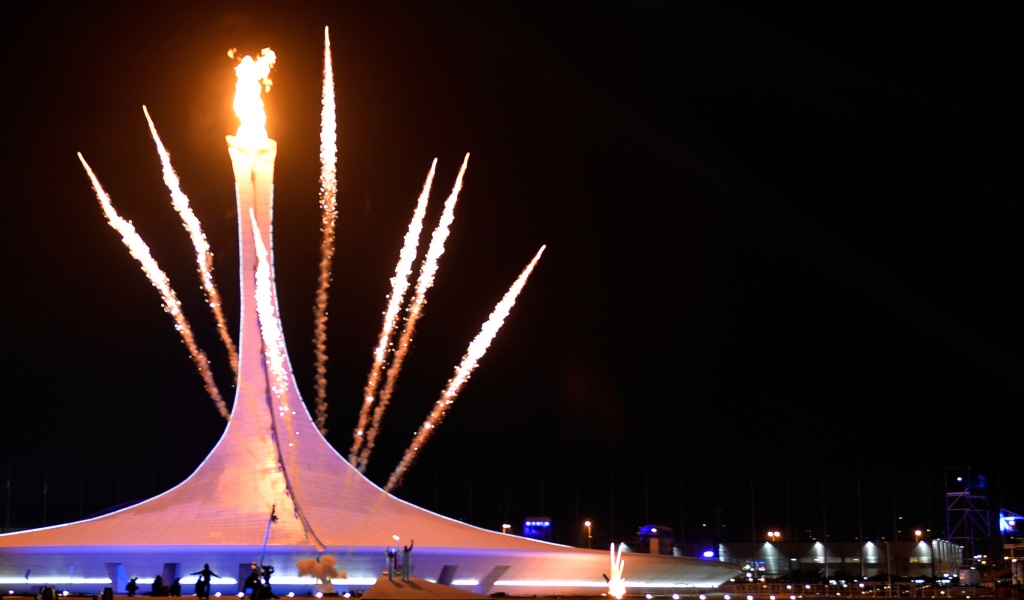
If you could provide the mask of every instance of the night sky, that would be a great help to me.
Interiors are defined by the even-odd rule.
[[[314,398],[313,315],[319,256],[318,159],[324,26],[330,27],[338,105],[340,215],[330,298],[327,438],[347,456],[403,236],[432,159],[439,159],[423,248],[466,153],[472,155],[446,251],[366,475],[383,485],[488,314],[541,245],[548,247],[498,336],[396,495],[440,513],[493,529],[540,514],[554,518],[556,541],[579,544],[583,519],[594,520],[594,544],[629,539],[644,522],[668,525],[686,540],[750,541],[771,527],[791,539],[911,538],[916,526],[944,535],[945,480],[964,469],[986,476],[991,506],[1024,510],[1020,436],[1024,377],[1024,174],[1020,16],[1003,4],[870,3],[562,2],[312,3],[68,3],[24,3],[4,19],[3,287],[4,376],[0,527],[28,527],[80,518],[166,490],[189,475],[213,447],[225,427],[155,290],[104,217],[76,153],[83,152],[121,215],[132,221],[169,278],[226,397],[234,397],[227,359],[198,286],[192,245],[170,203],[141,107],[147,106],[215,254],[214,272],[232,328],[238,317],[237,231],[232,174],[223,137],[238,126],[230,107],[235,78],[228,48],[251,54],[270,46],[279,56],[267,102],[269,135],[278,141],[274,228],[278,292],[292,366],[306,401]]]

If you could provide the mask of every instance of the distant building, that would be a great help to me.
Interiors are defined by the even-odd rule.
[[[935,579],[959,577],[964,562],[963,548],[945,540],[899,542],[830,542],[826,545],[820,542],[791,542],[781,541],[757,543],[701,544],[677,544],[678,553],[684,556],[701,557],[712,551],[719,560],[738,564],[743,568],[745,578],[753,580],[768,579],[830,579],[841,578],[856,579],[875,578],[891,574],[898,578],[920,578]]]
[[[550,542],[552,539],[552,520],[547,517],[527,517],[524,519],[523,536],[532,539]]]

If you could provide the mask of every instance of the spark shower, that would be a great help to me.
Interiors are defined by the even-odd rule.
[[[422,317],[452,223],[469,158],[467,153],[421,262],[415,286],[411,282],[437,162],[433,161],[418,199],[391,282],[392,288],[364,389],[349,456],[350,463],[364,473],[418,322]],[[271,90],[270,72],[278,57],[269,47],[256,56],[241,56],[231,49],[227,55],[237,60],[234,108],[240,122],[236,135],[226,137],[236,179],[236,194],[253,194],[262,201],[273,203],[273,174],[278,144],[267,135],[263,93]],[[329,30],[325,27],[320,151],[321,258],[314,307],[315,409],[317,427],[326,434],[327,401],[326,378],[327,347],[326,342],[327,309],[338,214],[336,165],[337,159],[336,109]],[[454,403],[505,320],[544,251],[543,245],[515,280],[482,325],[383,489],[394,490]],[[82,154],[78,154],[106,217],[160,295],[165,312],[170,315],[220,415],[230,420],[230,411],[214,381],[209,359],[197,344],[174,289],[130,221],[121,217]],[[286,424],[292,409],[280,401],[286,380],[276,377],[287,358],[278,310],[270,246],[263,238],[270,235],[269,223],[261,228],[252,215],[239,215],[239,219],[251,219],[252,241],[257,250],[256,303],[272,405]],[[238,376],[237,346],[230,336],[213,275],[212,254],[198,219],[193,213],[146,106],[142,107],[162,165],[163,179],[195,249],[199,284],[211,309],[233,373]]]

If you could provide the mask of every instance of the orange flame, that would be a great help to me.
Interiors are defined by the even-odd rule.
[[[242,57],[235,69],[237,80],[233,108],[240,121],[236,136],[239,147],[255,150],[267,145],[269,137],[265,126],[267,118],[261,95],[261,91],[269,91],[272,83],[269,77],[270,71],[276,60],[276,55],[270,48],[264,48],[256,59],[247,55]],[[232,49],[227,53],[233,59],[236,55],[236,50]]]

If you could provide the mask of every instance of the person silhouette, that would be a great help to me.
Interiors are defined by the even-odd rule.
[[[212,576],[221,577],[212,571],[208,563],[204,565],[203,569],[190,574],[198,576],[195,589],[196,596],[201,600],[208,600],[210,591],[211,579]]]
[[[166,595],[165,592],[162,575],[157,575],[154,579],[152,586],[151,595],[154,596],[162,596]]]
[[[130,597],[134,597],[135,594],[139,587],[137,583],[137,577],[130,579],[126,586],[127,596]]]
[[[260,582],[261,574],[255,562],[250,563],[251,572],[247,577],[243,585],[243,593],[247,590],[251,589],[251,598],[258,599],[261,597],[261,584]]]
[[[270,565],[264,565],[262,568],[262,598],[276,599],[279,596],[274,595],[271,587],[270,580],[271,575],[274,571],[274,567]]]
[[[413,548],[414,540],[411,539],[409,545],[403,547],[401,574],[401,579],[404,581],[409,581],[411,576],[411,552]]]
[[[180,578],[175,578],[169,587],[169,595],[172,596],[177,597],[181,596],[181,589]]]
[[[388,547],[386,550],[386,560],[387,572],[389,580],[393,580],[397,567],[397,560],[398,550],[394,547]]]

